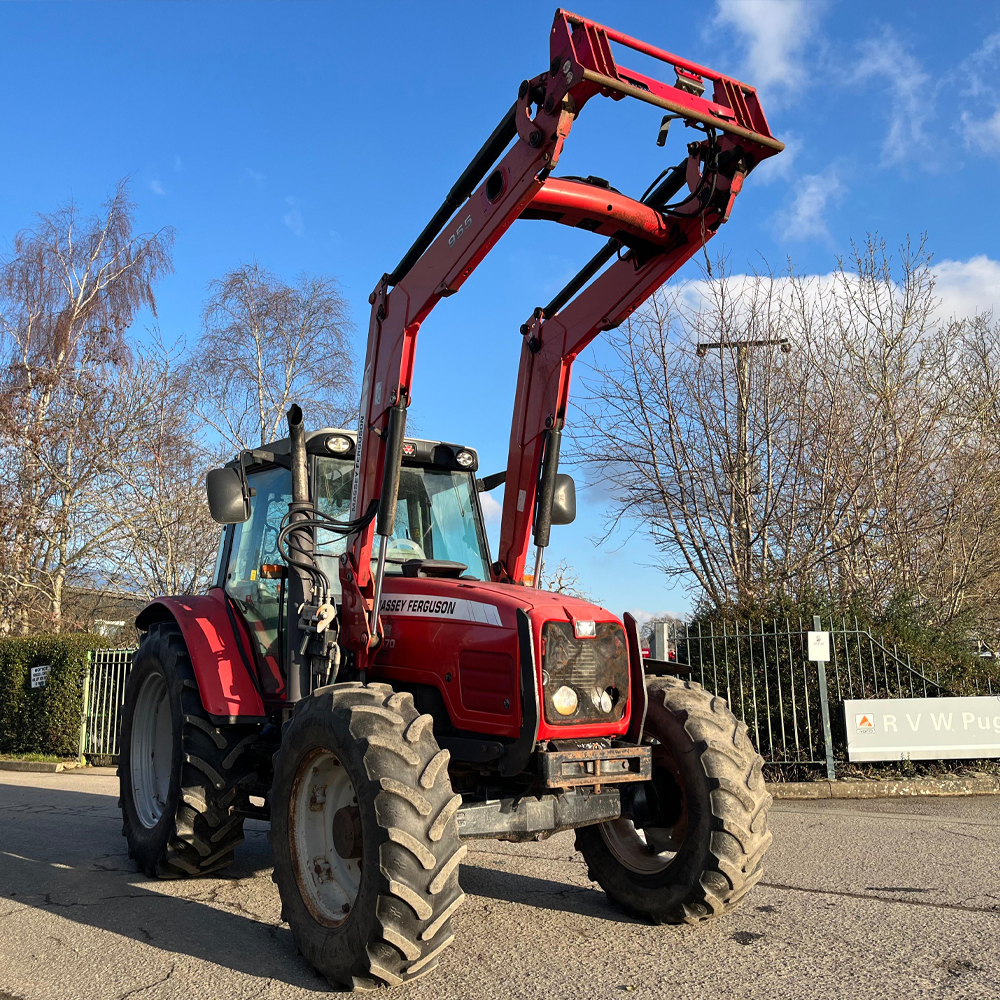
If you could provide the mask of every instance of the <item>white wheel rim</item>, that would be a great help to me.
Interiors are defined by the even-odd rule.
[[[154,828],[164,812],[169,793],[173,752],[172,725],[168,691],[165,679],[161,673],[153,673],[144,680],[138,696],[132,722],[130,753],[130,768],[133,800],[138,817],[145,827]]]
[[[333,836],[334,818],[339,809],[357,805],[356,791],[346,770],[332,751],[317,749],[308,754],[300,764],[293,786],[290,804],[290,820],[293,870],[304,902],[315,919],[327,926],[336,926],[346,920],[358,897],[363,858],[344,859],[336,850]]]
[[[676,851],[670,850],[658,853],[648,842],[645,831],[636,828],[630,819],[622,818],[616,820],[600,824],[599,828],[601,836],[612,855],[628,870],[641,875],[655,875],[664,871],[672,862],[676,856]],[[658,833],[666,837],[670,831],[661,828]]]

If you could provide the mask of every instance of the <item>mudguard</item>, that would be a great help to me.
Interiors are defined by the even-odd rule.
[[[204,709],[216,722],[265,721],[264,705],[243,661],[226,607],[222,588],[214,588],[206,595],[158,598],[145,607],[136,618],[136,627],[145,632],[153,622],[174,619],[180,628],[188,649]],[[233,615],[237,621],[243,648],[249,658],[253,656],[251,638],[241,617]]]

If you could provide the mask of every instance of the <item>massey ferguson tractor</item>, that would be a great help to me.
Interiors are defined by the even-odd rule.
[[[267,820],[283,914],[300,952],[336,986],[358,989],[400,985],[432,971],[454,937],[451,923],[463,900],[458,874],[470,838],[532,840],[573,829],[590,874],[616,903],[657,923],[699,923],[728,911],[758,882],[770,837],[761,759],[725,702],[676,674],[677,664],[643,660],[634,618],[523,583],[531,545],[537,586],[551,528],[575,517],[574,483],[557,470],[573,360],[600,332],[616,328],[727,222],[747,174],[784,147],[772,137],[753,87],[560,9],[555,12],[547,70],[519,85],[516,99],[401,262],[374,289],[358,429],[306,431],[299,407],[289,409],[287,438],[240,454],[206,481],[212,516],[226,526],[208,595],[159,598],[136,618],[143,637],[128,681],[121,732],[120,801],[130,854],[150,877],[186,877],[215,872],[232,860],[247,816]],[[477,451],[465,444],[406,437],[417,333],[437,301],[455,293],[515,220],[544,220],[596,233],[604,244],[573,280],[521,326],[520,363],[506,471],[479,479]],[[672,121],[691,130],[683,159],[659,173],[638,200],[596,177],[561,177],[554,173],[572,125],[593,97],[637,100],[656,109],[649,146],[664,147]],[[499,552],[489,553],[479,495],[505,482]],[[658,60],[676,76],[669,84],[618,64],[612,44]]]

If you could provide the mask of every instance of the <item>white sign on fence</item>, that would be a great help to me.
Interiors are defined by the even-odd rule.
[[[34,689],[46,686],[49,673],[51,668],[50,665],[39,665],[31,668],[30,673],[31,687]]]
[[[1000,696],[979,697],[954,697],[848,700],[844,702],[848,755],[850,761],[869,761],[915,759],[1000,758]]]
[[[830,651],[829,632],[825,631],[807,631],[807,641],[808,659],[812,661],[829,662],[830,658]]]

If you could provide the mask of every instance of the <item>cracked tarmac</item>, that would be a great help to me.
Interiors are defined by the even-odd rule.
[[[473,840],[460,879],[469,898],[453,920],[457,937],[435,973],[410,987],[382,995],[425,1000],[525,998],[551,1000],[622,996],[679,1000],[889,997],[959,999],[1000,996],[1000,796],[960,798],[776,802],[771,815],[775,839],[763,881],[732,916],[700,927],[654,927],[615,908],[589,880],[570,833],[528,846]],[[265,824],[249,821],[235,864],[220,877],[188,881],[155,881],[137,873],[125,852],[113,772],[95,770],[54,774],[0,773],[0,1000],[192,1000],[291,1000],[332,995],[329,988],[296,953],[273,886]]]

